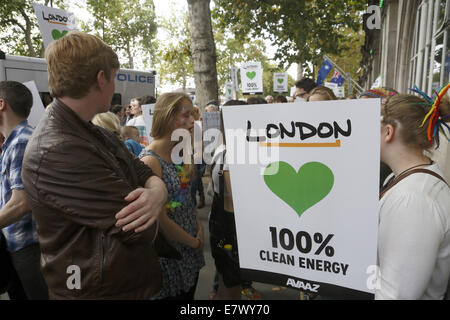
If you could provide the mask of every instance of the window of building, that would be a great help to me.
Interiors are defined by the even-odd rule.
[[[410,87],[416,85],[430,95],[450,81],[450,29],[449,20],[450,0],[423,0],[420,5],[417,11],[414,32],[414,41],[413,41],[409,80]]]
[[[411,55],[409,81],[410,87],[416,85],[430,95],[450,81],[450,53],[448,49],[450,45],[449,18],[450,0],[423,0],[419,6],[416,15],[416,19],[414,31],[414,38]]]

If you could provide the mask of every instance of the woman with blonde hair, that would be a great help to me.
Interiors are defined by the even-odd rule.
[[[400,94],[390,97],[382,107],[381,132],[381,160],[391,168],[393,173],[387,180],[380,195],[380,203],[378,245],[378,262],[380,269],[379,285],[376,291],[376,299],[430,299],[443,300],[450,275],[450,190],[443,178],[438,166],[425,155],[424,151],[432,148],[440,131],[448,133],[450,129],[446,122],[450,121],[450,103],[445,95],[450,85],[440,91],[435,100],[429,98],[423,99],[417,96]]]
[[[121,132],[120,121],[118,117],[113,113],[109,111],[108,112],[96,114],[92,120],[92,123],[105,129],[115,134],[120,140],[121,136]]]
[[[191,137],[194,127],[193,106],[189,96],[183,93],[164,93],[159,97],[155,105],[151,135],[154,139],[149,146],[143,150],[140,156],[141,160],[147,165],[165,182],[169,195],[170,200],[166,206],[166,210],[160,214],[160,227],[162,232],[180,254],[182,259],[159,258],[163,277],[163,288],[155,299],[184,300],[193,300],[197,284],[199,272],[204,265],[203,249],[204,241],[203,228],[196,212],[194,200],[191,195],[191,180],[193,176],[193,166],[191,154],[191,150],[185,150],[183,155],[184,163],[176,163],[174,148],[178,145],[178,141],[171,140],[175,129],[189,139],[187,146],[191,147]]]
[[[320,101],[337,100],[337,98],[332,90],[326,87],[320,86],[321,87],[316,87],[310,92],[308,97],[307,100],[309,102]]]

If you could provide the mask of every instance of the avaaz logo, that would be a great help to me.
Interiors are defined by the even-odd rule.
[[[286,286],[290,286],[298,289],[307,290],[314,293],[318,293],[318,289],[320,288],[320,285],[307,283],[300,280],[296,280],[291,278],[288,278],[286,285]]]

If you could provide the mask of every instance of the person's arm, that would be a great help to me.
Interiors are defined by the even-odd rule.
[[[0,229],[4,228],[22,219],[25,214],[31,212],[31,208],[27,200],[26,194],[24,190],[12,189],[12,195],[10,199],[6,204],[0,211]]]
[[[422,195],[416,195],[406,195],[394,201],[384,203],[380,212],[378,255],[380,267],[380,286],[376,292],[376,299],[420,299],[424,294],[436,266],[437,256],[444,230],[438,216],[436,204]]]
[[[203,245],[202,238],[199,233],[201,228],[199,225],[199,231],[196,237],[194,237],[189,234],[169,217],[168,217],[166,209],[160,214],[160,224],[162,232],[169,238],[172,240],[183,244],[194,249],[201,249]]]
[[[224,168],[223,175],[224,173],[224,178],[225,186],[224,184],[225,189],[224,196],[224,209],[230,212],[234,212],[234,208],[232,195],[231,182],[229,170],[227,165],[225,165]]]
[[[198,212],[196,209],[196,219],[198,227],[198,231],[196,237],[200,242],[200,246],[196,249],[200,250],[203,249],[204,245],[204,232],[203,225],[201,222],[199,218]]]
[[[11,196],[9,200],[0,211],[0,230],[22,219],[25,214],[31,211],[26,195],[21,175],[22,171],[22,165],[27,143],[25,139],[17,142],[9,147],[7,151],[3,154],[4,158],[4,175],[1,179],[7,179],[9,183],[11,191]]]
[[[114,170],[98,153],[94,146],[74,139],[55,146],[42,157],[33,157],[37,151],[30,151],[30,156],[26,156],[23,168],[23,174],[25,189],[31,196],[32,200],[57,210],[68,219],[78,224],[93,228],[104,230],[105,234],[119,238],[122,242],[148,241],[153,239],[156,231],[155,223],[145,232],[125,231],[120,227],[116,226],[117,221],[115,215],[128,205],[127,200],[132,202],[133,212],[137,212],[143,204],[154,206],[151,215],[158,215],[158,203],[148,204],[156,198],[149,195],[149,191],[141,193],[134,199],[132,193],[134,189],[122,174]],[[166,192],[159,186],[155,186],[153,190],[158,198]],[[140,171],[146,181],[154,174],[147,167],[147,172]],[[137,215],[145,212],[141,210],[132,217],[139,219]],[[32,164],[37,159],[41,159],[39,164]],[[132,201],[139,198],[139,202]],[[140,197],[146,195],[145,199]],[[26,165],[29,160],[30,165]]]
[[[161,212],[159,221],[160,223],[161,230],[166,236],[172,240],[183,244],[192,248],[197,249],[201,248],[203,244],[203,240],[198,237],[194,237],[189,234],[182,228],[171,219],[167,216],[167,210],[164,206]],[[144,164],[151,168],[158,177],[162,177],[162,169],[158,159],[152,156],[146,156],[141,159]]]
[[[157,221],[161,211],[164,209],[167,201],[167,191],[164,183],[158,176],[152,176],[146,180],[144,188],[139,188],[131,192],[131,193],[124,199],[130,203],[120,211],[116,216],[117,221],[116,226],[119,227],[123,227],[123,231],[134,230],[136,232],[141,232],[147,229]]]

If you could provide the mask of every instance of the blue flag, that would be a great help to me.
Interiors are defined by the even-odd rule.
[[[338,84],[338,86],[342,86],[346,80],[339,72],[335,71],[335,72],[330,82]]]
[[[323,84],[323,82],[326,77],[330,72],[331,71],[333,66],[329,60],[325,58],[324,57],[324,62],[320,69],[318,73],[317,81],[317,85],[320,86],[324,85]]]

